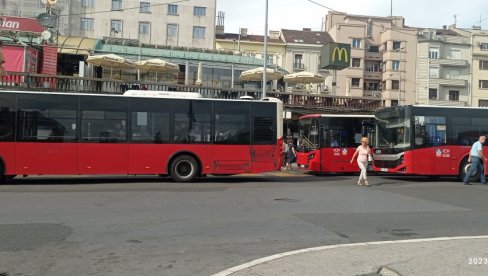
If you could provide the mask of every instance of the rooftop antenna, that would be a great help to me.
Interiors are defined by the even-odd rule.
[[[454,14],[453,16],[454,20],[454,27],[458,26],[457,25],[457,18],[458,14]]]
[[[393,0],[390,0],[390,17],[393,17],[392,8],[393,10],[392,5]]]

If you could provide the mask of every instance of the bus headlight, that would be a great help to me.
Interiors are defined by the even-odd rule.
[[[307,158],[307,160],[310,160],[314,158],[315,154],[316,153],[314,153],[310,154]]]

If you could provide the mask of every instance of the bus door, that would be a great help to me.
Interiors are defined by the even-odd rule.
[[[76,98],[71,96],[51,95],[26,95],[18,95],[17,128],[16,159],[16,174],[76,174],[78,163],[78,144],[76,143],[77,119],[76,115],[77,103]]]
[[[415,147],[414,153],[410,160],[413,165],[413,170],[416,174],[431,175],[444,175],[448,174],[452,167],[457,167],[456,161],[452,157],[451,149],[446,145],[447,141],[446,132],[446,121],[445,117],[435,116],[415,116],[415,135],[414,139]]]
[[[127,113],[128,103],[127,99],[121,98],[99,99],[99,97],[84,97],[80,99],[80,107],[81,111],[80,116],[81,125],[79,149],[79,169],[81,174],[128,174],[128,134]]]
[[[341,129],[327,129],[327,126],[321,126],[321,152],[320,156],[321,172],[344,172],[357,171],[351,167],[350,161],[355,149],[351,146],[350,135],[347,130]]]

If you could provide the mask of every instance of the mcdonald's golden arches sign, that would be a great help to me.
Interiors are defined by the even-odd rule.
[[[341,70],[350,66],[350,61],[351,45],[342,43],[335,43],[331,42],[323,46],[321,52],[320,68],[325,69],[332,69]]]

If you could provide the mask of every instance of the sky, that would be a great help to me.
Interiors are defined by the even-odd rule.
[[[464,28],[470,28],[474,25],[480,25],[480,15],[482,29],[488,29],[488,0],[383,0],[280,0],[268,0],[268,30],[275,30],[286,29],[301,30],[305,28],[310,28],[314,31],[321,31],[322,22],[330,9],[350,14],[380,16],[389,16],[392,2],[393,16],[404,16],[406,26],[417,27],[442,28],[443,25],[452,25],[456,19],[457,27]],[[225,12],[225,33],[238,33],[240,28],[248,28],[248,34],[263,35],[265,30],[265,0],[217,0],[217,11]]]

